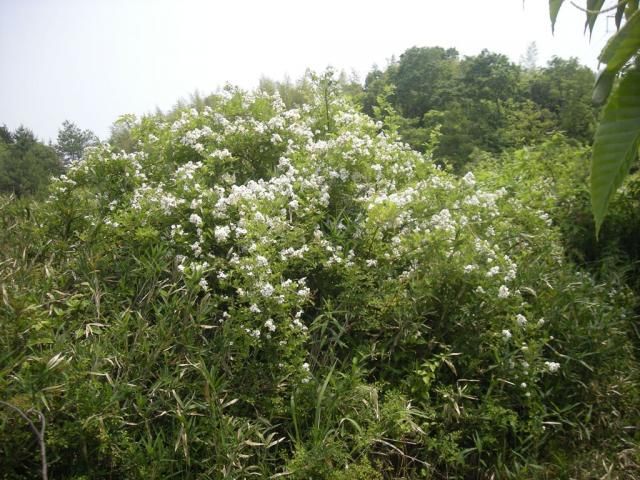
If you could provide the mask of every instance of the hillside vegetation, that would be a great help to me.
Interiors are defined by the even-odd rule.
[[[596,244],[585,185],[592,111],[563,127],[571,107],[546,108],[530,99],[491,98],[504,87],[478,87],[501,77],[476,72],[494,61],[510,79],[521,69],[487,53],[461,61],[450,50],[429,50],[442,67],[454,69],[461,89],[441,88],[453,97],[420,101],[427,88],[405,87],[404,65],[422,52],[410,49],[396,66],[372,74],[363,91],[327,72],[288,90],[275,81],[264,91],[246,92],[233,88],[165,114],[121,119],[110,142],[91,147],[50,183],[44,201],[7,196],[0,198],[0,400],[24,411],[36,424],[38,411],[46,421],[45,439],[50,477],[80,479],[221,479],[268,478],[315,479],[473,479],[638,478],[640,474],[640,398],[637,308],[638,177],[633,174],[614,203]],[[24,418],[7,408],[0,411],[0,479],[35,479],[40,467],[39,444]],[[540,86],[554,68],[581,69],[570,61],[558,60],[528,76],[528,91],[551,93]],[[463,85],[479,90],[477,98]]]

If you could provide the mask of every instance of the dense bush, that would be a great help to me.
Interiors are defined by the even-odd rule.
[[[493,188],[506,188],[512,191],[522,203],[545,210],[561,232],[565,250],[568,258],[594,272],[609,271],[611,266],[621,267],[627,281],[636,292],[640,292],[639,277],[640,246],[637,241],[640,236],[640,174],[636,171],[629,176],[621,189],[612,199],[611,210],[602,227],[598,240],[595,234],[595,226],[591,209],[589,179],[590,148],[577,145],[560,134],[554,134],[538,144],[494,157],[481,154],[473,168],[476,175]]]
[[[638,419],[637,367],[627,329],[633,299],[621,282],[598,283],[566,261],[559,233],[542,207],[526,205],[517,189],[489,188],[470,173],[460,177],[439,170],[427,155],[410,150],[336,96],[326,78],[317,84],[312,105],[287,111],[277,97],[229,90],[210,108],[186,110],[173,123],[143,118],[130,131],[136,149],[131,153],[118,152],[105,145],[93,149],[54,183],[49,201],[26,210],[11,200],[3,204],[0,324],[0,390],[8,403],[45,412],[52,478],[230,478],[269,477],[351,479],[402,478],[552,478],[572,475],[595,457],[573,453],[593,449],[627,455],[614,466],[621,473],[632,464],[634,424]],[[0,416],[0,449],[5,478],[32,478],[39,464],[27,426],[6,410]]]

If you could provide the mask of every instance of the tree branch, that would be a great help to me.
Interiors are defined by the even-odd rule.
[[[41,472],[43,480],[48,480],[48,471],[46,453],[46,446],[44,436],[45,436],[46,422],[45,416],[39,411],[31,408],[29,411],[25,412],[18,407],[4,401],[0,401],[0,405],[3,405],[19,414],[29,425],[36,437],[38,441],[40,449],[41,465],[42,472]],[[27,415],[28,412],[33,412],[37,414],[40,420],[41,426],[39,430],[32,420]]]

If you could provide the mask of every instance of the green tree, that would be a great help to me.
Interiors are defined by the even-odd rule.
[[[506,56],[485,50],[478,55],[460,58],[455,50],[438,47],[420,48],[414,47],[404,52],[397,61],[392,60],[385,69],[373,68],[366,77],[361,103],[364,113],[384,122],[388,130],[392,121],[401,139],[422,152],[430,144],[433,132],[439,131],[439,142],[434,154],[439,161],[459,170],[464,168],[473,152],[477,150],[494,153],[543,141],[551,132],[560,131],[581,143],[590,143],[594,129],[596,110],[591,104],[591,89],[595,76],[591,70],[581,65],[574,59],[566,60],[555,58],[544,69],[535,68],[535,45],[529,45],[526,68],[510,61]],[[389,111],[389,106],[393,108],[393,115],[380,115]]]
[[[99,141],[98,137],[90,130],[82,130],[72,122],[65,120],[58,132],[57,139],[56,150],[65,164],[79,160],[82,156],[85,148],[96,145]]]
[[[521,68],[509,60],[506,56],[483,50],[479,55],[466,57],[458,64],[458,77],[451,82],[451,98],[440,112],[427,112],[423,118],[425,127],[431,128],[440,122],[442,126],[442,135],[437,153],[458,169],[464,165],[472,152],[476,149],[493,152],[499,152],[513,145],[514,135],[505,133],[510,127],[509,120],[513,118],[512,112],[520,109],[520,104],[524,101],[521,80]]]
[[[6,143],[7,144],[12,143],[13,140],[12,135],[10,131],[6,126],[7,125],[2,125],[0,128],[0,140]]]
[[[135,146],[135,141],[131,135],[131,130],[135,124],[137,118],[132,114],[126,114],[118,118],[111,127],[111,132],[109,140],[109,144],[116,150],[122,150],[126,152],[130,152],[134,150]]]
[[[521,71],[519,66],[511,62],[506,56],[483,50],[479,55],[467,57],[461,62],[461,76],[458,101],[462,104],[462,110],[467,116],[467,128],[471,129],[470,134],[474,138],[473,147],[495,152],[503,150],[507,146],[501,133],[507,126],[507,112],[509,107],[517,108],[517,104],[522,100],[520,79]]]
[[[62,173],[62,166],[54,149],[38,141],[31,130],[20,126],[13,134],[3,127],[3,133],[0,139],[0,192],[14,194],[18,196],[32,195],[41,192],[48,183],[51,176]]]
[[[413,47],[404,52],[401,56],[391,81],[396,85],[396,106],[405,117],[412,118],[421,118],[428,110],[442,110],[451,98],[452,94],[452,85],[457,76],[459,65],[458,51],[452,48],[446,49],[439,47],[433,47],[421,48]]]
[[[393,100],[389,93],[395,91],[395,87],[391,82],[389,78],[389,69],[390,67],[384,70],[380,70],[377,65],[374,65],[371,71],[366,75],[365,80],[362,98],[361,97],[362,109],[367,115],[374,116],[374,109],[378,106],[378,101],[381,97],[387,100]]]
[[[546,67],[534,73],[529,82],[529,96],[540,108],[551,112],[555,119],[558,127],[568,136],[587,143],[591,142],[595,128],[597,111],[592,104],[591,96],[595,75],[589,68],[580,64],[576,58],[564,59],[554,57],[548,63]]]

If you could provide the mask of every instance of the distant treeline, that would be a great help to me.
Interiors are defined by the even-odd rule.
[[[11,194],[21,197],[29,195],[37,195],[48,184],[51,177],[63,173],[65,164],[80,159],[85,148],[95,144],[99,141],[96,135],[89,130],[82,130],[70,121],[64,121],[59,131],[56,144],[46,144],[40,141],[31,130],[23,126],[19,127],[13,132],[4,125],[0,126],[0,193]]]
[[[427,142],[431,131],[441,125],[441,136],[437,154],[456,165],[466,162],[470,154],[476,149],[497,153],[505,149],[538,142],[553,131],[562,131],[570,138],[587,143],[591,141],[597,113],[591,103],[591,92],[594,80],[594,73],[575,59],[552,58],[545,68],[535,68],[535,64],[525,67],[512,63],[506,56],[485,51],[476,56],[461,58],[456,49],[430,48],[411,48],[384,70],[375,69],[367,76],[361,101],[364,111],[371,115],[391,115],[381,107],[391,106],[397,113],[399,132],[405,140],[418,149]]]

